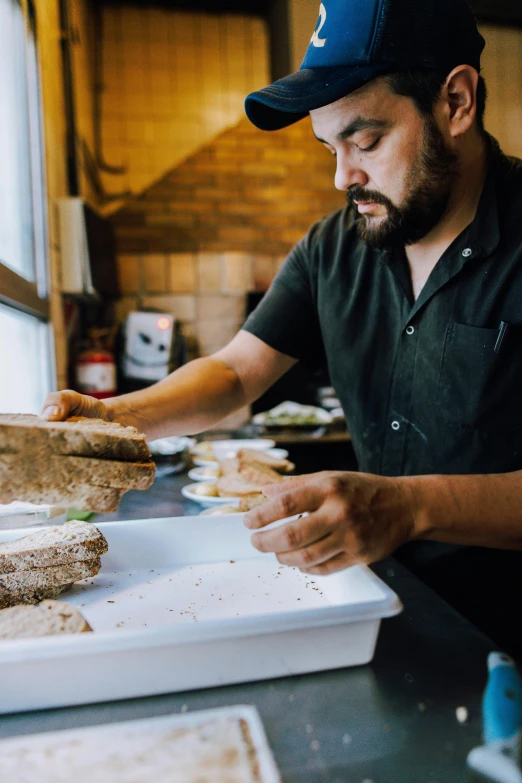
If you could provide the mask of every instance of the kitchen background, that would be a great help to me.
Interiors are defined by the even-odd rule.
[[[38,319],[51,322],[55,372],[49,384],[62,389],[74,382],[74,360],[89,326],[121,323],[129,312],[150,307],[181,320],[189,356],[206,355],[222,347],[241,327],[246,310],[269,285],[288,252],[314,221],[344,204],[344,196],[333,187],[333,161],[313,136],[307,121],[269,135],[253,128],[243,116],[245,95],[298,68],[317,17],[318,0],[179,2],[118,2],[95,0],[25,0],[20,4],[27,20],[33,20],[40,71],[50,282]],[[482,67],[489,87],[487,126],[506,152],[522,157],[522,15],[518,0],[492,3],[476,1],[475,6],[487,44]],[[102,295],[65,295],[63,234],[60,230],[60,198],[78,195],[86,205],[93,246],[97,240],[98,253],[91,250],[94,278]],[[0,271],[0,302],[16,307],[16,291],[23,288],[23,275]],[[7,410],[12,403],[5,373],[0,388],[0,408]],[[28,372],[13,370],[8,377],[11,389],[28,382]],[[13,11],[19,0],[0,0],[0,9]],[[18,307],[30,317],[30,308]]]

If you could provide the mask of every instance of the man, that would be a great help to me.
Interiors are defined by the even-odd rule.
[[[315,136],[337,158],[336,187],[346,192],[349,206],[315,225],[293,251],[262,303],[229,345],[213,356],[193,362],[151,388],[102,403],[70,391],[49,395],[42,416],[55,420],[78,414],[104,417],[136,426],[150,437],[203,431],[237,408],[254,401],[298,360],[325,358],[345,414],[362,473],[324,473],[296,478],[266,489],[268,503],[244,517],[258,549],[277,553],[280,562],[313,574],[328,574],[354,564],[375,562],[408,543],[404,556],[415,570],[436,573],[432,581],[443,590],[447,579],[455,591],[461,588],[461,555],[477,551],[495,561],[494,550],[522,550],[522,270],[520,244],[522,163],[505,157],[482,127],[486,91],[479,73],[483,42],[466,0],[324,0],[316,30],[300,71],[246,98],[246,113],[258,127],[271,131],[310,115]],[[306,512],[307,516],[274,531],[261,530],[276,519]],[[480,560],[466,571],[484,585],[491,575]],[[518,653],[518,630],[507,643],[499,630],[495,637]],[[497,571],[506,571],[504,558]]]

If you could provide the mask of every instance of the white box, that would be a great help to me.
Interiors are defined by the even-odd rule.
[[[0,642],[0,713],[49,708],[174,692],[251,681],[364,664],[372,659],[381,619],[401,612],[399,597],[367,568],[358,566],[327,577],[310,577],[293,568],[281,567],[273,555],[262,555],[250,545],[250,532],[242,525],[242,514],[219,517],[184,517],[97,524],[109,542],[109,553],[103,556],[100,575],[76,584],[62,599],[81,609],[95,633]],[[32,531],[24,530],[0,531],[0,541],[11,541]]]

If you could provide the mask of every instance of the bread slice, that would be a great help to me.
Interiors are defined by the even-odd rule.
[[[31,592],[24,593],[17,603],[27,605],[34,605],[46,599],[55,599],[57,596],[66,592],[73,587],[72,583],[62,585],[58,585],[54,587],[48,587]]]
[[[261,493],[255,493],[257,494],[246,495],[240,499],[239,510],[242,512],[246,512],[264,504],[268,499]]]
[[[239,466],[239,460],[235,458],[226,458],[218,460],[219,472],[219,476],[223,477],[226,476],[237,475]]]
[[[59,455],[86,456],[127,461],[148,461],[152,458],[144,436],[133,427],[127,427],[117,423],[83,417],[73,417],[64,422],[50,422],[42,420],[38,416],[29,414],[0,414],[0,453],[17,453],[30,454],[44,447]]]
[[[246,481],[242,476],[236,475],[230,475],[218,479],[216,483],[217,492],[220,497],[240,497],[254,493],[259,492],[259,487]]]
[[[49,486],[67,486],[72,482],[79,484],[126,490],[131,489],[147,489],[152,485],[155,475],[155,462],[129,462],[113,460],[101,460],[96,458],[55,455],[46,451],[24,455],[18,454],[0,454],[0,485],[14,482],[18,485],[37,481],[48,482]]]
[[[255,462],[264,464],[279,472],[288,473],[295,469],[295,465],[287,459],[274,457],[268,452],[263,450],[245,449],[240,449],[237,454],[237,458],[245,462]]]
[[[31,603],[33,600],[28,600],[28,596],[32,597],[41,593],[46,594],[48,590],[94,576],[99,572],[101,566],[100,557],[92,560],[56,566],[52,566],[41,568],[31,568],[0,575],[0,609],[22,603]]]
[[[265,485],[282,482],[284,479],[282,475],[267,465],[257,462],[251,462],[239,459],[239,474],[248,482],[258,487],[258,491]]]
[[[68,485],[52,486],[47,485],[45,481],[35,481],[26,483],[0,484],[0,503],[8,504],[16,500],[37,504],[62,506],[100,513],[109,513],[117,510],[123,491],[116,489],[91,486],[71,481]]]
[[[74,520],[63,525],[44,529],[38,532],[24,536],[14,541],[0,544],[0,575],[35,568],[64,565],[81,561],[90,561],[101,556],[108,551],[108,544],[102,533],[91,523]]]
[[[92,631],[92,629],[81,613],[74,607],[66,603],[53,600],[45,600],[35,606],[19,605],[0,610],[0,640],[40,637],[62,634],[80,633]]]

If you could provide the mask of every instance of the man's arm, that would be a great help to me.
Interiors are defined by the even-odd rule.
[[[63,420],[70,416],[97,417],[136,427],[151,439],[171,435],[195,434],[215,425],[229,414],[250,403],[260,396],[295,364],[296,360],[273,349],[257,337],[245,331],[240,331],[226,347],[210,357],[199,359],[181,367],[159,383],[139,391],[102,401],[72,391],[54,392],[47,397],[42,407],[42,417],[54,421]]]
[[[508,474],[423,476],[399,479],[410,499],[409,503],[415,524],[415,537],[420,539],[467,545],[507,549],[522,550],[522,470]]]
[[[273,530],[254,533],[253,544],[262,551],[275,552],[281,563],[297,567],[309,574],[329,574],[357,563],[371,563],[383,559],[404,543],[416,540],[428,540],[458,544],[522,550],[522,470],[509,474],[456,476],[442,475],[390,478],[367,474],[330,472],[301,477],[264,488],[268,503],[246,514],[245,523],[251,530],[260,530],[273,521],[306,512],[308,516],[293,521]]]

